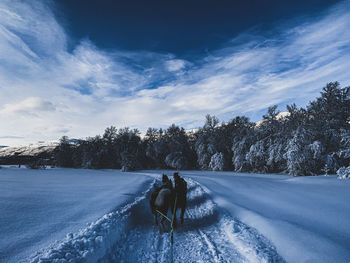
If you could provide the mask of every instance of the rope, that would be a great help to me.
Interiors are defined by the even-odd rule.
[[[173,236],[174,230],[173,226],[174,222],[174,218],[176,217],[176,213],[177,197],[177,193],[176,195],[174,204],[174,208],[172,218],[171,220],[165,215],[161,212],[158,210],[156,210],[158,213],[171,223],[171,233],[170,231],[171,237],[171,263],[173,263],[173,248],[174,240]]]

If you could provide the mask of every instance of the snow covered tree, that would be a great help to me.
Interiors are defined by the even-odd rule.
[[[84,141],[82,147],[83,147],[82,154],[83,152],[82,161],[82,167],[84,168],[95,169],[99,169],[104,168],[102,164],[102,159],[104,155],[104,150],[102,137],[98,135],[97,136],[88,138]]]
[[[349,130],[350,122],[350,87],[340,88],[340,84],[337,82],[329,82],[323,89],[320,97],[313,101],[308,105],[308,113],[310,117],[310,128],[314,130],[318,138],[323,144],[327,153],[336,152],[340,146],[341,135],[340,134],[342,129]]]
[[[221,153],[216,153],[212,156],[209,164],[209,168],[214,171],[223,171],[225,166],[225,161],[223,153],[219,152]]]
[[[197,161],[199,168],[205,170],[209,169],[209,163],[212,155],[218,151],[217,146],[216,135],[218,130],[216,129],[219,121],[216,116],[206,115],[205,123],[201,129],[196,133],[195,149],[197,156]]]
[[[216,116],[212,116],[208,114],[205,117],[205,123],[203,129],[208,130],[209,130],[213,131],[217,126],[219,122],[219,120]]]
[[[164,139],[164,133],[162,129],[159,129],[149,128],[146,133],[146,134],[144,138],[145,148],[145,152],[146,156],[148,159],[148,165],[152,168],[165,168],[163,162],[166,156],[167,150],[165,137]]]
[[[185,157],[183,156],[182,152],[173,152],[169,154],[168,154],[165,160],[166,165],[170,167],[178,170],[182,170],[187,168],[187,161]]]
[[[339,179],[349,179],[350,177],[350,166],[348,167],[341,167],[341,168],[337,170],[337,175]]]
[[[297,108],[296,104],[290,104],[292,105],[287,105],[286,107],[288,114],[284,117],[285,121],[283,124],[286,133],[291,134],[291,132],[296,131],[298,127],[303,126],[307,124],[309,120],[309,116],[307,111],[303,108]]]
[[[263,140],[258,140],[255,144],[251,145],[250,149],[246,155],[246,159],[250,165],[251,168],[256,172],[266,172],[267,170],[266,164],[267,162],[267,153],[264,142]]]
[[[57,166],[64,167],[73,167],[73,148],[69,141],[69,139],[67,136],[63,136],[60,140],[58,147],[56,149],[55,159],[56,159]]]
[[[137,170],[135,169],[139,168],[139,163],[137,159],[137,157],[135,153],[122,152],[121,155],[121,171],[125,172]]]
[[[167,156],[172,153],[181,153],[182,157],[178,158],[177,158],[176,164],[177,163],[176,167],[182,167],[176,169],[182,169],[187,168],[191,166],[195,163],[195,154],[191,146],[189,141],[189,137],[186,133],[184,129],[184,128],[172,124],[166,131],[165,136],[168,152],[167,151]],[[175,157],[179,154],[174,154]]]
[[[263,120],[257,124],[251,123],[247,117],[242,116],[236,117],[228,122],[219,124],[219,118],[206,114],[204,126],[196,132],[188,133],[183,128],[173,124],[167,130],[149,128],[141,141],[139,130],[126,128],[117,130],[114,126],[108,127],[102,136],[96,136],[72,145],[66,136],[62,138],[60,144],[55,151],[57,165],[67,167],[102,168],[121,168],[125,170],[131,170],[139,167],[148,168],[163,168],[186,169],[195,168],[217,170],[234,170],[238,172],[287,172],[293,175],[306,175],[319,174],[326,171],[333,173],[341,166],[347,167],[350,163],[350,87],[340,88],[339,82],[331,82],[326,85],[321,92],[321,96],[310,102],[306,109],[298,108],[295,104],[287,105],[288,114],[280,114],[276,105],[268,108],[267,113],[263,115]]]
[[[182,169],[192,167],[194,167],[195,163],[195,154],[190,144],[189,137],[185,132],[184,128],[172,124],[168,129],[164,131],[162,129],[156,130],[158,129],[149,128],[144,139],[145,147],[145,153],[146,157],[150,160],[151,165],[156,168],[166,168],[170,167],[178,169]],[[181,158],[178,156],[181,155]]]
[[[338,158],[339,156],[339,161],[341,166],[349,166],[350,164],[350,129],[348,130],[342,129],[341,132],[341,136],[340,147],[337,153]]]
[[[325,155],[325,148],[321,142],[316,140],[309,144],[307,148],[311,155],[311,157],[309,161],[309,168],[312,173],[317,174],[321,174],[321,172],[323,172],[326,165],[327,165],[328,170],[331,164],[329,161],[327,164],[327,155]]]
[[[287,170],[290,175],[297,176],[314,175],[311,171],[310,162],[312,158],[312,154],[308,146],[310,145],[310,137],[307,131],[303,127],[299,127],[294,133],[293,137],[288,141],[286,150],[285,157],[287,161]]]
[[[222,123],[222,124],[218,126],[219,120],[214,116],[207,115],[205,123],[203,127],[197,132],[196,137],[195,144],[195,148],[197,156],[197,160],[198,166],[202,169],[211,169],[210,164],[212,156],[218,153],[222,153],[223,159],[223,170],[230,170],[234,169],[233,159],[234,155],[232,144],[236,137],[238,142],[245,133],[245,129],[251,129],[252,125],[249,121],[249,119],[243,116],[237,117],[226,123]],[[239,158],[236,150],[236,160],[240,159]]]
[[[83,149],[84,151],[83,145],[84,141],[82,140],[78,140],[78,141],[73,149],[72,160],[73,158],[73,167],[76,168],[80,168],[82,167],[83,159]]]
[[[265,135],[266,136],[273,135],[278,129],[279,123],[277,117],[280,112],[277,109],[277,105],[275,105],[273,106],[268,108],[267,113],[268,114],[263,115],[263,120],[259,128],[264,131]]]
[[[232,149],[233,153],[232,161],[234,168],[235,172],[246,172],[250,170],[249,162],[246,159],[246,154],[249,150],[251,143],[249,142],[249,138],[243,138],[240,140],[235,139],[233,143]]]
[[[117,168],[120,166],[120,162],[118,159],[117,141],[118,135],[118,131],[116,127],[112,126],[107,128],[106,128],[102,137],[102,145],[103,143],[101,154],[101,163],[98,165],[101,167],[110,169]]]
[[[139,162],[140,156],[143,154],[140,152],[141,146],[141,142],[140,133],[138,129],[131,129],[127,127],[118,130],[116,137],[116,148],[118,155],[118,161],[122,169],[126,171],[134,170],[140,166]]]
[[[232,135],[232,161],[233,167],[236,172],[245,172],[250,171],[251,168],[246,158],[246,154],[248,153],[251,146],[255,141],[255,136],[256,132],[254,128],[256,126],[252,123],[251,123],[247,117],[237,117],[232,121],[234,128]]]
[[[216,149],[214,145],[210,143],[208,143],[207,138],[206,139],[203,135],[198,139],[196,140],[195,149],[196,149],[197,157],[197,162],[199,167],[204,170],[208,169],[211,156],[216,152]]]
[[[329,171],[326,173],[336,173],[337,169],[339,169],[339,165],[338,158],[335,153],[331,153],[333,154],[327,154],[325,157],[325,167],[323,168],[324,172],[326,168]]]
[[[266,163],[269,172],[281,172],[285,170],[286,170],[286,160],[284,157],[286,146],[286,138],[284,137],[275,138],[274,139],[274,140],[269,142],[268,145],[269,145],[267,151],[267,159]]]

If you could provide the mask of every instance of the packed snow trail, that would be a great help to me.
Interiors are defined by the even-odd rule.
[[[149,198],[152,188],[150,188],[132,203],[115,212],[109,213],[85,229],[74,235],[68,235],[65,241],[54,246],[50,250],[40,253],[33,258],[31,262],[170,262],[170,235],[168,231],[161,232],[158,226],[154,226],[154,219],[149,206]],[[174,262],[284,262],[270,242],[256,231],[239,221],[231,217],[213,202],[207,190],[196,182],[190,179],[186,179],[188,183],[187,208],[183,225],[179,225],[174,234]]]

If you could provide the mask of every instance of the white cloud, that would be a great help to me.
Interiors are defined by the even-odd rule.
[[[168,70],[168,71],[172,72],[181,70],[185,67],[186,63],[184,60],[178,59],[174,59],[166,61],[166,66]]]
[[[5,104],[2,110],[0,110],[0,115],[17,114],[23,114],[34,115],[38,112],[46,112],[55,111],[56,109],[54,105],[49,101],[36,97],[29,97],[24,100],[19,102],[15,104]]]
[[[0,145],[14,144],[56,139],[65,134],[72,137],[81,137],[92,136],[103,132],[104,128],[111,125],[137,127],[144,131],[148,126],[165,127],[174,123],[190,128],[202,125],[205,114],[214,114],[226,120],[240,114],[247,114],[252,116],[274,104],[283,105],[292,100],[301,106],[317,96],[321,88],[328,82],[338,80],[344,85],[349,84],[350,77],[347,70],[350,66],[350,2],[347,1],[331,9],[323,16],[283,30],[273,38],[268,38],[248,32],[227,43],[227,47],[213,52],[208,56],[194,62],[185,61],[170,54],[160,54],[149,52],[141,52],[103,51],[87,40],[82,40],[70,53],[67,49],[67,36],[62,27],[55,19],[50,6],[45,2],[36,1],[31,2],[2,0],[0,4],[0,120]]]

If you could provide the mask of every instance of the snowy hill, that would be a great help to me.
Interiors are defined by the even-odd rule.
[[[58,139],[53,141],[49,141],[47,142],[43,141],[39,141],[38,143],[21,146],[10,147],[4,146],[0,146],[0,164],[17,164],[19,163],[24,164],[30,161],[34,158],[41,158],[50,159],[55,149],[59,144]],[[72,144],[76,144],[82,140],[76,139],[69,139],[68,142]]]
[[[290,113],[288,112],[281,112],[279,113],[278,113],[276,117],[278,121],[279,120],[282,119],[290,115]],[[256,122],[256,127],[258,127],[263,123],[264,123],[265,120],[261,120]]]
[[[44,152],[51,151],[57,147],[58,143],[39,143],[37,144],[33,144],[25,146],[7,147],[0,148],[0,157],[23,156],[36,156]]]
[[[38,158],[51,159],[53,152],[59,143],[56,140],[51,142],[39,142],[35,144],[25,145],[27,146],[6,147],[0,148],[0,164],[25,164],[29,163]]]

